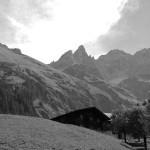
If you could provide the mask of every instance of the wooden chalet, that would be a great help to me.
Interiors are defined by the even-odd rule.
[[[91,107],[87,108],[76,110],[72,112],[62,115],[52,119],[50,120],[56,121],[61,123],[70,124],[71,124],[84,127],[95,130],[102,131],[108,130],[108,126],[110,125],[110,118],[98,109],[95,107]]]

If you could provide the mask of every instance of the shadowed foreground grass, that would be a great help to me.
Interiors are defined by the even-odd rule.
[[[31,117],[19,116],[8,115],[0,114],[0,150],[129,150],[129,149],[121,145],[121,141],[109,136],[87,129],[70,125],[66,125],[58,123],[48,120],[40,118]]]

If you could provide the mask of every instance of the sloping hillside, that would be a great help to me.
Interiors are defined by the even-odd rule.
[[[130,91],[135,95],[141,99],[142,100],[149,99],[150,97],[150,75],[148,74],[149,75],[143,74],[145,75],[140,75],[132,77],[129,78],[121,82],[119,85]]]
[[[117,140],[112,137],[107,136],[94,131],[79,127],[57,123],[49,120],[32,117],[18,116],[8,115],[4,115],[0,114],[0,149],[3,150],[9,149],[10,150],[35,150],[33,149],[40,150],[127,150],[127,148],[126,148],[121,145],[121,141]]]
[[[100,74],[96,68],[91,68],[80,64],[76,64],[74,65],[69,67],[64,70],[64,72],[77,78],[81,79],[81,80],[86,82],[87,83],[91,86],[93,86],[93,88],[91,90],[95,91],[95,89],[102,92],[104,97],[102,98],[106,100],[102,102],[100,98],[99,97],[99,101],[101,101],[101,106],[105,112],[110,112],[110,110],[117,108],[115,107],[120,107],[120,105],[124,105],[129,107],[132,105],[130,104],[136,103],[138,102],[136,97],[128,91],[121,87],[117,85],[113,85],[106,81],[101,79],[101,75]],[[105,96],[108,97],[109,97],[109,99],[105,99]]]

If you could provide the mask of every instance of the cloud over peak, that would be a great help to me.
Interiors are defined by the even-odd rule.
[[[88,53],[95,55],[103,53],[100,49],[105,50],[110,47],[114,47],[113,43],[117,43],[118,37],[122,37],[126,34],[134,35],[129,28],[128,23],[125,16],[128,16],[128,11],[135,12],[135,10],[139,10],[139,5],[138,0],[83,0],[17,0],[0,0],[0,21],[4,21],[0,26],[0,32],[1,30],[0,41],[3,43],[13,47],[19,47],[24,53],[36,58],[40,60],[48,63],[54,59],[54,60],[58,59],[60,55],[69,49],[75,50],[79,45],[84,44],[90,42],[90,44],[86,44],[86,48],[88,48]],[[121,19],[125,17],[125,20]],[[91,52],[89,49],[90,46]]]
[[[126,51],[127,52],[132,54],[141,49],[150,47],[150,41],[149,43],[150,35],[150,22],[149,17],[150,11],[149,6],[150,8],[150,1],[148,0],[130,0],[125,4],[124,8],[121,13],[121,17],[119,21],[114,24],[106,34],[102,35],[100,35],[98,39],[93,43],[92,42],[91,48],[93,45],[97,49],[97,53],[103,51],[103,53],[105,53],[112,49],[122,49]]]

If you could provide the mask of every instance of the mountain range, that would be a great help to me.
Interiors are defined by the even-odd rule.
[[[121,106],[130,106],[135,104],[139,102],[139,99],[127,90],[117,85],[112,84],[105,80],[105,76],[99,70],[96,66],[95,59],[90,56],[88,56],[84,48],[84,46],[80,46],[74,54],[70,50],[66,53],[56,62],[52,62],[50,66],[23,54],[20,49],[9,49],[6,45],[0,44],[0,113],[11,114],[25,115],[42,117],[49,119],[78,109],[90,107],[94,106],[106,113],[112,112],[112,110]]]
[[[106,55],[102,55],[97,59],[95,59],[87,54],[85,49],[83,45],[81,45],[73,54],[71,50],[62,55],[60,59],[55,62],[53,62],[49,65],[51,66],[73,76],[74,76],[83,80],[88,80],[89,83],[89,75],[91,76],[97,77],[102,80],[104,81],[110,85],[116,86],[122,89],[126,89],[127,90],[134,95],[140,100],[148,99],[150,95],[149,96],[150,82],[150,48],[146,49],[146,48],[141,50],[137,52],[133,55],[127,53],[122,50],[117,49],[109,51]],[[102,84],[98,84],[98,82],[96,82],[97,86],[102,86]]]

